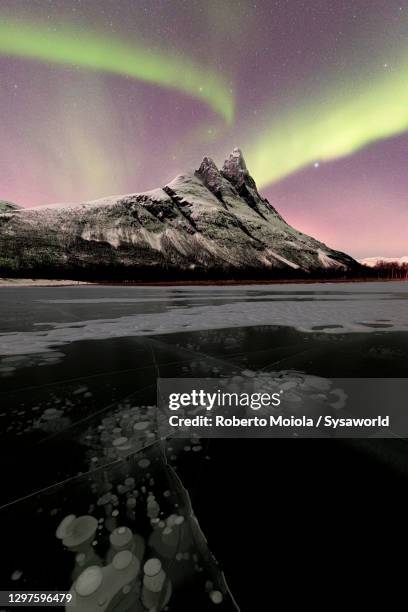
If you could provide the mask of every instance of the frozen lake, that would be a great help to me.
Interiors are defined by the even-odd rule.
[[[116,287],[110,286],[42,287],[4,287],[0,289],[0,355],[7,356],[52,352],[61,346],[80,340],[101,340],[111,338],[149,336],[191,331],[253,326],[287,326],[306,332],[322,331],[331,333],[370,332],[378,330],[408,331],[408,283],[379,283],[291,284],[260,286],[196,287]]]
[[[406,377],[408,372],[408,283],[353,283],[210,287],[124,287],[102,286],[43,287],[0,287],[0,465],[3,476],[0,505],[1,535],[7,563],[0,576],[7,589],[44,588],[43,577],[47,572],[48,588],[70,588],[73,572],[79,572],[71,552],[64,549],[55,537],[57,526],[68,515],[88,515],[100,522],[92,562],[109,559],[110,534],[123,525],[150,543],[153,534],[145,513],[150,489],[170,522],[179,514],[189,523],[189,501],[232,589],[245,609],[251,609],[252,584],[264,591],[260,600],[268,600],[269,578],[259,584],[259,564],[239,564],[236,556],[237,534],[243,557],[254,560],[260,545],[275,551],[266,566],[279,576],[282,558],[300,544],[290,525],[299,519],[298,508],[314,527],[329,497],[334,517],[343,519],[357,498],[365,518],[383,496],[397,499],[398,486],[391,487],[395,473],[408,473],[407,448],[404,440],[378,441],[365,452],[352,446],[331,441],[214,440],[201,444],[181,440],[159,449],[152,426],[157,378],[194,378],[262,374],[307,377]],[[207,549],[194,531],[188,534],[190,550],[200,561],[194,565],[183,558],[182,574],[191,586],[197,611],[210,609],[204,583],[210,579],[224,595],[225,610],[236,610],[225,583]],[[256,540],[260,518],[266,511],[270,522],[278,520],[288,526],[281,533],[261,531],[262,543]],[[184,588],[173,595],[177,610],[192,609]],[[171,576],[176,589],[180,576],[176,573]],[[271,491],[275,497],[275,507],[270,507]],[[305,534],[304,551],[311,549]],[[138,511],[129,510],[128,498]],[[169,564],[170,575],[178,564]],[[342,537],[333,536],[339,547]]]

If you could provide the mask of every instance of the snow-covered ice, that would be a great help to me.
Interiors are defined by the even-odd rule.
[[[72,314],[78,306],[90,305],[85,311],[89,318],[67,318],[63,322],[41,321],[41,327],[23,331],[8,330],[0,335],[0,355],[7,356],[50,352],[74,341],[153,335],[201,330],[265,325],[278,326],[290,326],[304,332],[334,333],[408,331],[408,283],[369,283],[327,284],[304,284],[257,286],[206,287],[132,287],[128,288],[74,287],[65,289],[63,298],[58,289],[43,288],[36,296],[35,303],[30,302],[30,288],[3,288],[2,291],[25,292],[19,297],[26,300],[28,310],[43,304],[50,306],[50,312],[63,306],[65,311]],[[105,306],[104,312],[109,312],[109,305],[123,305],[123,309],[115,310],[110,317],[95,316],[95,305]]]

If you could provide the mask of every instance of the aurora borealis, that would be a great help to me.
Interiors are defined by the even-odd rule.
[[[197,165],[206,153],[220,163],[233,145],[242,147],[249,168],[262,190],[288,221],[300,229],[358,257],[373,255],[400,256],[407,250],[408,198],[408,2],[389,0],[261,0],[257,2],[235,1],[97,0],[2,0],[0,7],[0,130],[3,142],[0,153],[1,197],[27,206],[56,201],[76,201],[148,189],[162,184],[184,169]]]
[[[120,39],[99,37],[92,32],[82,32],[78,30],[64,28],[60,31],[50,31],[46,28],[22,23],[6,21],[0,24],[0,54],[83,68],[95,71],[111,73],[129,77],[175,89],[204,101],[215,111],[219,113],[230,123],[233,116],[233,98],[231,93],[218,75],[209,71],[204,67],[193,63],[181,55],[177,57],[168,52],[158,52],[148,48],[144,49],[122,43]]]
[[[306,166],[324,161],[329,161],[353,154],[370,144],[395,135],[401,134],[408,130],[408,88],[407,84],[408,66],[408,53],[406,61],[393,73],[376,78],[357,86],[356,91],[347,91],[327,101],[323,97],[296,109],[293,115],[289,114],[272,120],[271,127],[256,139],[249,152],[251,165],[260,185],[267,185],[291,174]],[[279,151],[279,157],[273,154]],[[271,165],[271,155],[274,162]]]

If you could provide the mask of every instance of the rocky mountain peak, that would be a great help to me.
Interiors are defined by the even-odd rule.
[[[229,156],[225,161],[221,171],[222,175],[234,185],[239,190],[245,185],[247,185],[253,189],[256,188],[255,182],[249,173],[241,150],[239,148],[235,147]]]
[[[235,147],[234,148],[230,154],[228,159],[225,162],[224,166],[225,168],[228,164],[232,164],[238,167],[243,170],[247,170],[246,164],[243,155],[241,148]]]
[[[220,182],[221,177],[220,172],[212,158],[205,156],[202,161],[197,173],[208,185],[215,182]]]
[[[222,189],[223,177],[220,171],[214,162],[211,158],[206,156],[203,159],[199,168],[196,173],[203,182],[206,187],[215,195],[220,199],[222,198]]]
[[[249,173],[241,149],[235,147],[226,160],[220,171],[216,165],[210,157],[204,157],[199,168],[195,174],[203,183],[217,198],[226,208],[233,198],[239,197],[262,217],[265,218],[265,214],[273,214],[281,218],[274,207],[270,205],[267,199],[262,197],[259,193],[255,182]]]

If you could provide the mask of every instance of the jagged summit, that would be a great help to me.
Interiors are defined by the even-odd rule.
[[[279,214],[266,198],[263,198],[259,193],[255,181],[249,173],[242,152],[240,148],[235,147],[227,160],[226,159],[221,170],[219,170],[213,160],[205,156],[199,168],[196,172],[196,176],[200,177],[207,188],[228,208],[228,199],[239,197],[259,215],[264,218],[271,213],[281,218]]]
[[[206,156],[203,159],[199,168],[196,172],[196,175],[201,178],[201,179],[205,185],[217,198],[222,199],[223,185],[223,177],[212,158]]]
[[[165,279],[212,277],[235,278],[268,278],[317,274],[321,276],[341,274],[358,268],[358,264],[348,255],[332,250],[324,244],[296,230],[285,222],[268,200],[260,195],[247,167],[241,149],[235,148],[220,170],[209,156],[205,156],[196,172],[183,173],[163,187],[146,192],[105,198],[77,205],[46,206],[19,210],[17,215],[8,207],[0,208],[0,250],[2,254],[0,276],[20,275],[50,277],[124,278]]]
[[[254,179],[250,176],[241,150],[236,146],[225,161],[221,171],[224,177],[228,180],[239,190],[245,184],[249,184],[251,187],[256,189],[256,185]]]
[[[230,188],[232,185],[234,192],[240,193],[244,185],[248,185],[252,189],[256,189],[256,184],[254,180],[250,175],[247,168],[241,149],[235,147],[230,154],[229,158],[225,160],[222,168],[219,170],[214,161],[209,157],[204,157],[198,170],[197,173],[203,180],[208,188],[212,191],[218,191],[222,188],[223,182],[223,178],[227,180]]]

